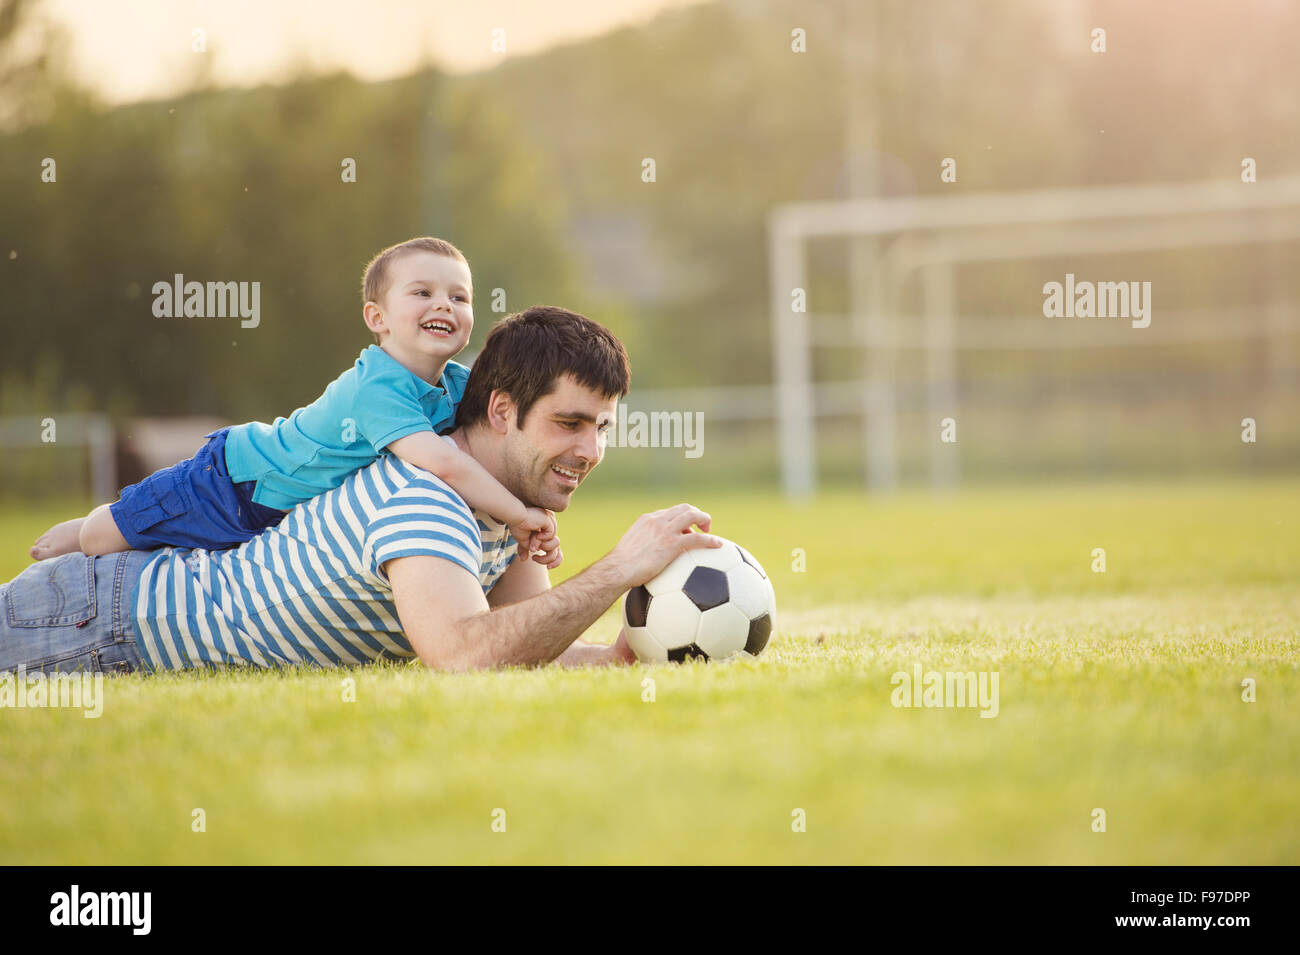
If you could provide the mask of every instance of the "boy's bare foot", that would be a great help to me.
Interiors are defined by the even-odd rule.
[[[85,517],[58,523],[41,535],[28,552],[33,559],[38,561],[81,550],[79,536]]]

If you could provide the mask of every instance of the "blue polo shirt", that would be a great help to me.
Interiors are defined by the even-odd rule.
[[[225,445],[226,466],[232,482],[256,481],[255,503],[284,510],[340,486],[347,476],[373,463],[387,445],[404,436],[431,429],[437,433],[451,427],[469,375],[468,367],[449,361],[437,386],[428,384],[375,344],[363,349],[354,366],[335,379],[316,401],[269,425],[257,421],[230,428]]]

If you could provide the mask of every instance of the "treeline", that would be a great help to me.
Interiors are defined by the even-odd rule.
[[[1079,3],[890,2],[862,6],[733,0],[667,13],[652,22],[460,78],[431,71],[372,85],[344,75],[309,77],[274,88],[196,90],[177,98],[107,110],[67,84],[40,90],[44,120],[0,135],[1,410],[74,404],[124,413],[217,413],[234,419],[271,418],[313,398],[369,341],[359,319],[360,268],[378,248],[418,233],[441,234],[465,250],[475,270],[478,322],[473,351],[497,314],[539,302],[564,304],[605,320],[628,340],[638,386],[764,382],[771,376],[765,218],[775,202],[846,196],[844,131],[850,102],[875,128],[877,176],[883,195],[1234,178],[1243,156],[1255,157],[1262,177],[1297,169],[1300,121],[1289,99],[1296,88],[1300,9],[1291,4]],[[155,318],[153,285],[185,280],[260,283],[260,322],[252,329],[231,318]],[[1236,257],[1191,253],[1165,279],[1239,300],[1262,280]],[[962,283],[963,308],[978,313],[1025,312],[1038,272],[1003,268]],[[836,312],[847,306],[846,251],[829,242],[811,249],[816,310]],[[822,360],[827,375],[853,374],[858,360],[847,350]],[[942,158],[956,159],[957,182],[940,182]],[[1092,50],[1097,26],[1106,29],[1106,52]]]

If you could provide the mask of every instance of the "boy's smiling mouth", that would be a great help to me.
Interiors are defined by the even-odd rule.
[[[451,323],[443,319],[431,319],[431,320],[421,323],[420,327],[427,332],[442,337],[448,337],[453,334],[454,328]]]

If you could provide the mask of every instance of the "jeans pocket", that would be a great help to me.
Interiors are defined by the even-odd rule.
[[[34,628],[85,623],[96,616],[95,557],[76,553],[39,562],[27,568],[7,586],[4,603],[8,625],[17,628]]]

